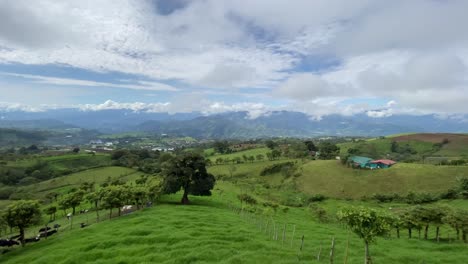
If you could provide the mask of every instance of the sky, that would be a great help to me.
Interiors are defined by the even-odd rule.
[[[90,111],[105,109],[130,109],[136,111],[165,112],[171,113],[196,111],[209,114],[230,111],[248,111],[252,118],[276,110],[301,111],[317,119],[330,114],[352,115],[363,114],[377,118],[399,114],[451,116],[464,116],[468,114],[468,23],[468,1],[462,0],[274,0],[83,0],[79,1],[65,0],[0,0],[0,110],[42,111],[46,109],[72,107]]]

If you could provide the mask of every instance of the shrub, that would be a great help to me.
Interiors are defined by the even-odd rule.
[[[324,223],[329,221],[329,218],[327,213],[326,210],[319,206],[315,204],[312,204],[308,206],[312,214],[319,222]]]
[[[434,202],[440,200],[440,196],[429,193],[418,193],[410,192],[405,198],[405,202],[409,204],[421,204]]]
[[[377,201],[382,203],[391,202],[399,200],[401,200],[401,198],[399,194],[394,193],[392,194],[374,194],[372,195],[372,199],[377,200]]]
[[[5,186],[0,188],[0,199],[9,199],[10,195],[11,195],[15,192],[15,188],[10,186]]]
[[[448,189],[448,190],[440,194],[440,199],[457,199],[458,197],[458,190],[451,188],[453,189]]]
[[[277,163],[266,167],[261,171],[260,175],[263,176],[269,175],[282,172],[291,170],[295,166],[294,162],[284,162],[282,163]]]
[[[320,202],[325,200],[328,198],[325,195],[321,194],[314,194],[316,195],[309,196],[307,200],[308,203],[316,202]]]

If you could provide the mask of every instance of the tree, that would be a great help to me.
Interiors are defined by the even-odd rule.
[[[334,144],[333,144],[329,142],[322,142],[319,146],[319,150],[320,154],[318,158],[327,160],[328,159],[334,159],[339,154],[340,148]]]
[[[190,153],[186,153],[175,158],[165,164],[163,171],[163,189],[165,194],[175,193],[182,189],[183,191],[183,196],[181,202],[183,204],[189,204],[188,194],[202,196],[210,196],[215,183],[215,179],[213,175],[207,172],[206,167],[205,159],[200,155]]]
[[[263,161],[264,157],[264,155],[262,154],[257,154],[256,157],[257,161]]]
[[[396,141],[392,141],[391,143],[391,147],[390,148],[391,152],[397,153],[399,149],[398,143]]]
[[[339,212],[338,217],[341,221],[345,222],[354,233],[364,240],[365,248],[365,263],[371,263],[371,258],[369,250],[369,244],[374,242],[377,236],[382,236],[388,233],[390,229],[391,224],[391,220],[389,216],[384,215],[375,210],[367,208],[362,207],[358,208],[352,208],[343,210]]]
[[[129,200],[130,196],[129,189],[128,191],[128,186],[118,185],[111,185],[102,189],[102,198],[103,206],[105,209],[109,209],[109,218],[110,220],[112,216],[112,212],[113,208],[118,208],[118,214],[120,217],[121,211],[121,207],[125,205],[126,201]]]
[[[17,227],[20,232],[20,240],[23,247],[25,245],[24,236],[26,228],[32,225],[39,223],[41,218],[41,212],[40,207],[38,201],[30,200],[21,200],[9,205],[6,210],[4,214],[4,218],[10,227]]]
[[[257,204],[257,200],[248,194],[239,194],[237,197],[241,203],[241,213],[244,209],[244,208],[243,204],[245,203],[249,205],[255,205]]]
[[[468,225],[468,211],[459,209],[455,209],[457,210],[453,210],[449,211],[443,219],[443,222],[448,224],[457,231],[456,232],[457,239],[460,239],[460,230],[462,234],[462,240],[467,243]]]
[[[237,170],[237,167],[234,165],[230,165],[229,167],[228,165],[228,170],[230,174],[231,179],[233,177],[233,173]]]
[[[277,149],[273,149],[275,150],[272,150],[271,155],[272,155],[272,159],[279,159],[281,156],[281,151]]]
[[[276,141],[271,140],[267,140],[265,143],[265,144],[268,148],[272,150],[276,148],[277,146],[278,148],[278,143],[274,142]]]
[[[67,205],[69,206],[64,209],[72,208],[72,214],[75,215],[76,207],[78,207],[81,203],[83,200],[84,192],[81,190],[80,190],[68,194],[61,198],[61,204],[65,206]]]
[[[141,204],[143,200],[147,197],[148,193],[146,188],[139,186],[138,187],[134,187],[131,189],[131,193],[132,197],[135,202],[137,206],[137,209],[139,209]]]
[[[94,205],[96,212],[97,222],[99,222],[99,204],[101,200],[102,196],[102,192],[90,192],[92,193],[88,193],[85,197],[85,200]]]
[[[220,153],[221,154],[229,153],[230,151],[229,143],[226,141],[216,141],[213,146],[216,152]]]
[[[309,140],[305,141],[304,143],[306,146],[309,152],[310,151],[317,151],[318,149],[315,145],[313,141]]]
[[[56,217],[57,207],[52,205],[48,207],[44,210],[46,214],[50,216],[50,221],[52,221],[56,219],[55,215]]]
[[[215,161],[215,162],[217,165],[222,164],[224,163],[224,159],[220,157],[221,158],[217,158]]]
[[[80,148],[78,147],[74,147],[72,151],[72,152],[76,154],[80,152]]]

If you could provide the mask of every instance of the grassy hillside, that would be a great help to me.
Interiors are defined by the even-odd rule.
[[[52,179],[25,186],[17,187],[14,195],[16,198],[31,199],[44,199],[47,194],[51,192],[56,192],[60,194],[67,193],[70,189],[79,187],[82,182],[93,182],[98,185],[105,182],[120,179],[123,181],[135,180],[144,174],[135,170],[122,167],[103,167],[101,168],[91,169]],[[0,209],[1,209],[11,202],[10,200],[0,200]]]
[[[373,170],[360,170],[348,168],[335,161],[311,161],[303,166],[303,173],[298,179],[298,185],[300,190],[310,194],[314,194],[318,193],[338,198],[359,198],[365,196],[369,196],[376,193],[394,193],[405,194],[410,191],[419,192],[441,192],[456,186],[458,178],[468,175],[468,166],[437,166],[426,164],[420,164],[398,163],[389,169]]]
[[[259,154],[265,155],[264,156],[265,160],[266,158],[266,153],[272,151],[268,148],[256,148],[254,149],[246,150],[232,153],[228,154],[220,154],[208,157],[214,162],[217,158],[221,158],[225,159],[227,158],[232,159],[238,157],[242,159],[243,155],[250,156],[255,156]],[[212,153],[213,149],[208,149],[208,150],[204,152],[207,154]]]
[[[413,134],[402,134],[390,136],[383,138],[378,138],[367,140],[360,140],[353,142],[349,142],[338,144],[341,149],[341,155],[346,155],[351,148],[356,149],[359,155],[368,156],[372,158],[403,158],[420,161],[427,157],[445,157],[449,159],[455,159],[468,158],[468,134],[452,134],[442,133],[438,134],[424,133]],[[391,146],[393,142],[397,142],[400,153],[392,153]],[[403,152],[407,149],[407,153]]]
[[[180,194],[165,197],[162,204],[122,217],[92,225],[83,229],[76,229],[64,231],[46,240],[20,248],[1,256],[3,263],[317,263],[316,256],[322,247],[321,256],[323,262],[328,262],[329,247],[332,238],[336,238],[335,253],[335,262],[342,263],[348,250],[348,263],[361,263],[363,256],[363,244],[358,237],[350,233],[333,221],[328,224],[319,223],[308,208],[292,208],[287,212],[280,211],[270,217],[260,213],[256,215],[240,215],[229,209],[229,204],[239,205],[234,199],[235,192],[240,192],[238,188],[225,182],[220,182],[212,197],[192,198],[193,205],[183,206],[172,203],[180,199]],[[466,245],[459,242],[450,243],[443,241],[438,244],[432,240],[408,239],[404,236],[398,240],[393,233],[392,238],[379,238],[377,243],[371,247],[375,263],[465,263]],[[329,211],[329,217],[333,217],[335,211],[352,203],[331,200],[317,205]],[[272,219],[280,231],[278,240],[273,240],[273,230]],[[284,242],[282,242],[282,230],[286,225]],[[302,235],[304,238],[303,248],[300,252]],[[447,234],[448,229],[442,228],[443,234]],[[365,204],[369,206],[380,207],[376,204]],[[349,238],[349,247],[346,251],[346,245]],[[430,238],[434,236],[431,228]]]
[[[439,143],[447,139],[448,143],[443,145],[441,149],[432,155],[439,156],[453,156],[468,157],[468,134],[450,134],[442,133],[440,134],[415,134],[399,136],[392,138],[398,142],[411,141],[415,141],[433,143]]]
[[[233,181],[239,184],[247,184],[261,183],[272,186],[276,186],[284,190],[297,188],[298,190],[307,194],[323,194],[330,197],[339,198],[360,198],[364,196],[370,196],[376,193],[391,193],[406,194],[411,191],[418,192],[442,192],[457,185],[457,179],[468,175],[468,166],[438,166],[426,164],[399,163],[389,169],[375,170],[360,170],[349,168],[334,160],[324,160],[308,161],[304,163],[300,160],[280,160],[278,161],[267,161],[251,163],[238,164],[233,172]],[[279,173],[265,176],[259,176],[262,169],[273,164],[290,161],[297,162],[298,166],[299,178],[287,178]],[[231,173],[230,169],[231,165],[210,166],[209,171],[214,174],[223,177],[229,177]]]

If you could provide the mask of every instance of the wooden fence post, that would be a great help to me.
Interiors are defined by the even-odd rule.
[[[283,228],[282,239],[282,245],[284,245],[285,237],[286,227],[286,223],[285,223]]]
[[[345,251],[344,264],[347,264],[348,257],[349,243],[349,232],[348,235],[346,247]]]
[[[277,222],[273,221],[273,226],[272,235],[272,239],[275,240],[276,225],[276,223]]]
[[[304,238],[304,234],[301,239],[301,243],[300,250],[301,252],[303,250]]]
[[[290,243],[292,248],[293,244],[293,241],[295,233],[296,225],[294,225],[293,228],[293,232],[291,238],[291,242]]]
[[[322,249],[322,245],[320,242],[320,246],[317,256],[317,261],[320,261]]]
[[[332,241],[330,253],[330,264],[333,264],[334,258],[334,253],[335,243],[335,239],[333,236]]]

